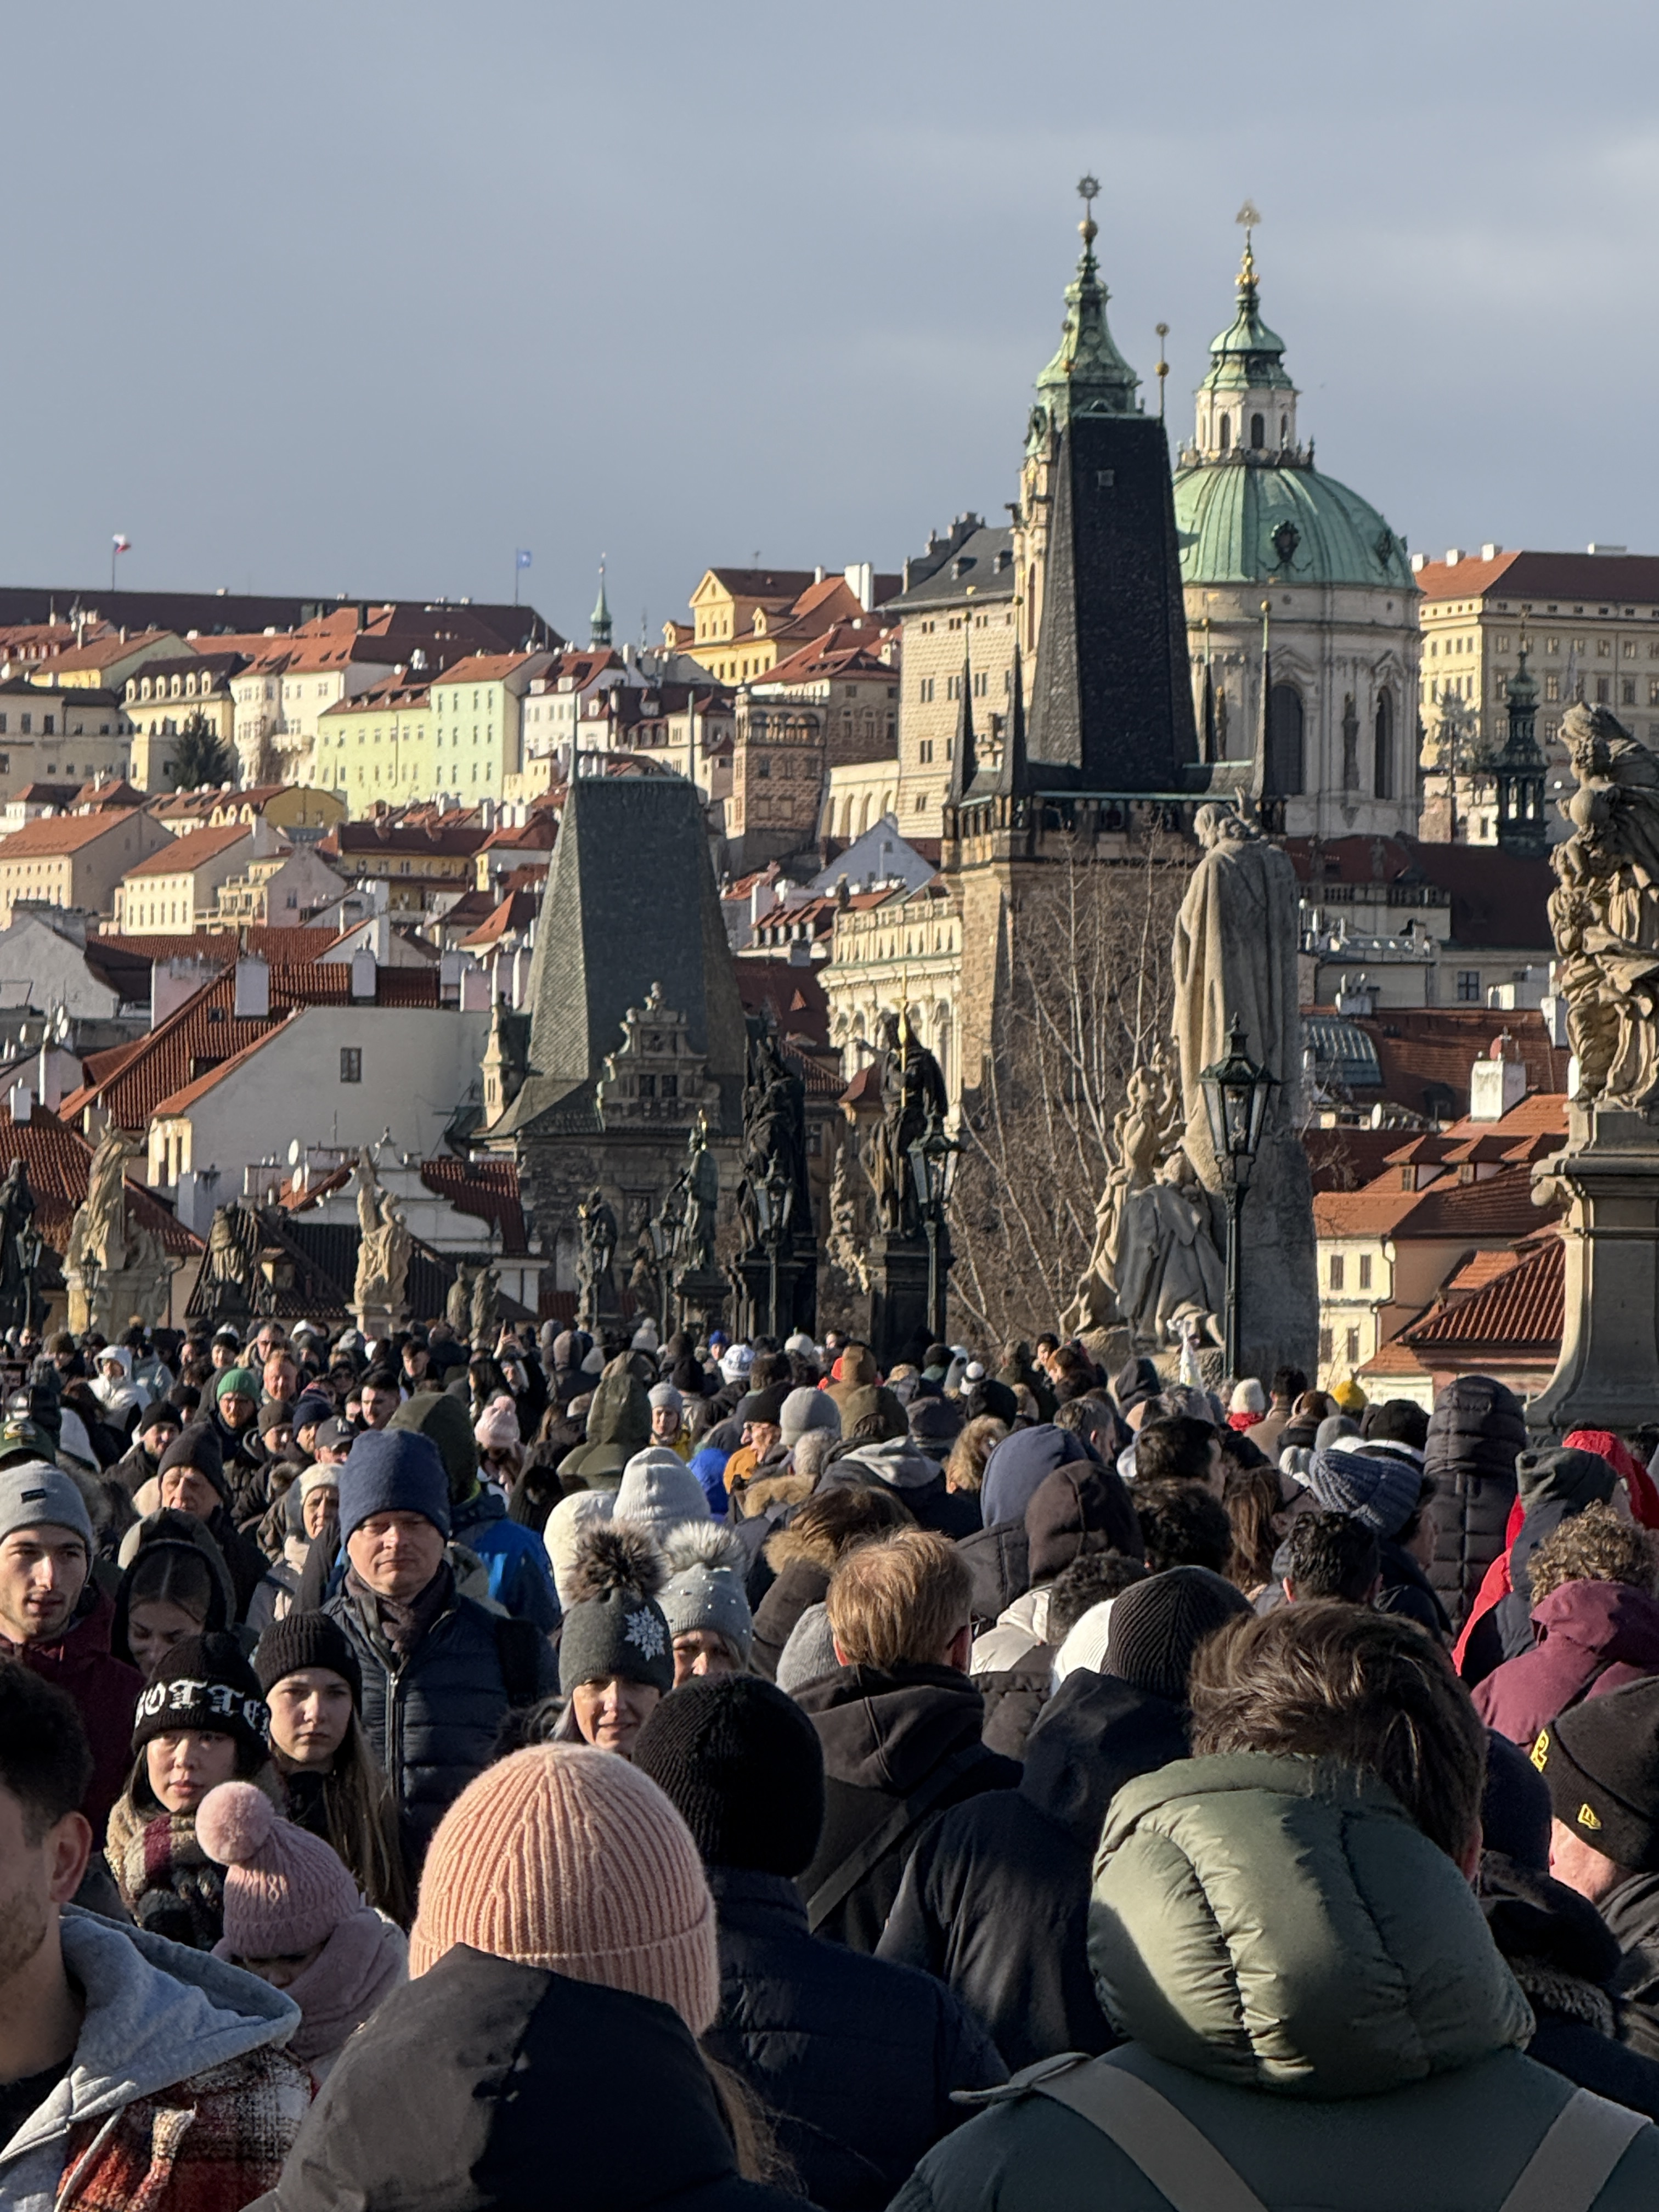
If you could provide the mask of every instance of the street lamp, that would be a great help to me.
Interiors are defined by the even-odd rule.
[[[927,1319],[930,1335],[936,1341],[943,1338],[945,1328],[944,1275],[948,1267],[948,1249],[944,1268],[940,1261],[940,1237],[945,1228],[945,1211],[960,1144],[946,1133],[936,1107],[929,1109],[922,1133],[908,1149],[920,1212],[928,1243]]]
[[[1232,1019],[1225,1056],[1201,1072],[1199,1079],[1203,1092],[1214,1155],[1223,1180],[1229,1222],[1226,1266],[1225,1358],[1229,1380],[1238,1380],[1239,1346],[1240,1215],[1253,1162],[1258,1150],[1269,1095],[1276,1082],[1268,1071],[1249,1059],[1244,1027],[1237,1014]]]

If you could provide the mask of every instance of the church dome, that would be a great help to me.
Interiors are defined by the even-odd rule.
[[[1174,474],[1174,500],[1184,585],[1282,584],[1393,586],[1409,597],[1417,590],[1404,544],[1377,511],[1347,487],[1288,456],[1257,460],[1237,450],[1211,461],[1189,453]]]

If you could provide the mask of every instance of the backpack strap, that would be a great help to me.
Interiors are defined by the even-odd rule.
[[[885,1820],[864,1839],[818,1887],[806,1901],[809,1926],[813,1933],[866,1876],[937,1804],[955,1781],[985,1756],[983,1745],[977,1738],[941,1763],[915,1793],[898,1803]]]
[[[1569,2098],[1504,2198],[1499,2212],[1589,2212],[1634,2137],[1652,2124],[1644,2116],[1579,2088]]]
[[[1199,2129],[1157,2089],[1127,2070],[1095,2058],[1034,2080],[1024,2076],[1027,2085],[1078,2114],[1115,2143],[1176,2212],[1267,2212],[1262,2202]]]

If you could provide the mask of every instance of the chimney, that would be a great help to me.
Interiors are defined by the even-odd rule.
[[[1469,1120],[1498,1122],[1525,1097],[1528,1086],[1527,1071],[1516,1041],[1506,1030],[1492,1042],[1490,1057],[1474,1061],[1471,1066]]]
[[[870,611],[873,604],[873,569],[871,562],[848,564],[843,571],[845,580],[865,611]]]
[[[353,953],[350,964],[350,995],[353,1004],[374,1003],[377,996],[378,967],[373,952],[365,949]]]
[[[269,963],[258,956],[243,954],[235,963],[234,980],[234,1015],[238,1019],[267,1019],[270,1012]]]
[[[9,1118],[14,1126],[27,1125],[31,1121],[34,1101],[33,1091],[26,1084],[19,1084],[11,1087],[9,1095]]]

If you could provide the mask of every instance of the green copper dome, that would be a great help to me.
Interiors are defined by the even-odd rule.
[[[1211,368],[1201,382],[1200,389],[1292,389],[1291,378],[1283,367],[1284,343],[1260,318],[1258,285],[1252,252],[1248,245],[1237,281],[1238,307],[1233,323],[1211,343]]]
[[[1267,584],[1393,586],[1408,595],[1417,591],[1405,546],[1378,512],[1346,487],[1305,465],[1261,464],[1237,456],[1181,465],[1174,476],[1174,500],[1184,585]]]
[[[1037,404],[1032,412],[1027,448],[1040,443],[1051,429],[1063,429],[1074,416],[1136,413],[1135,392],[1139,380],[1115,344],[1107,321],[1108,289],[1101,280],[1092,246],[1098,231],[1091,214],[1079,227],[1085,243],[1075,277],[1066,291],[1066,310],[1060,347],[1036,380]]]

